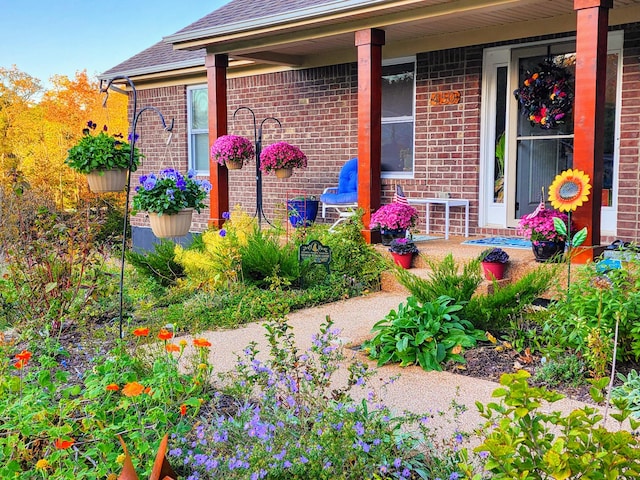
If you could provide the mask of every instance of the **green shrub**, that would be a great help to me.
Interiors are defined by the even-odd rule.
[[[462,317],[472,322],[476,328],[493,331],[503,331],[508,329],[511,320],[517,317],[537,298],[549,288],[551,281],[555,278],[556,270],[545,266],[528,273],[514,282],[503,285],[497,283],[493,284],[493,292],[486,295],[478,295],[471,298],[461,314]]]
[[[640,359],[640,278],[638,274],[639,262],[635,260],[625,265],[624,269],[610,271],[605,275],[600,274],[593,264],[584,265],[573,279],[566,299],[556,302],[549,307],[550,314],[543,331],[546,343],[560,349],[574,351],[584,356],[589,363],[589,367],[595,376],[604,376],[612,357],[615,323],[619,320],[618,360]]]
[[[585,384],[586,368],[585,362],[580,357],[570,354],[557,359],[552,359],[543,364],[540,368],[537,369],[533,379],[537,383],[552,387],[562,384],[574,386]]]
[[[387,268],[383,258],[372,245],[366,243],[361,233],[364,228],[359,215],[355,215],[339,225],[333,233],[324,228],[319,231],[318,238],[323,244],[331,248],[332,254],[331,273],[336,276],[342,276],[347,282],[360,285],[362,289],[379,289],[381,272]]]
[[[487,459],[485,467],[495,479],[557,479],[578,478],[601,479],[635,479],[640,477],[640,445],[637,437],[625,430],[608,431],[600,423],[603,417],[596,408],[586,406],[565,416],[556,411],[549,411],[547,403],[553,403],[564,397],[560,394],[542,388],[530,387],[527,382],[529,374],[523,370],[514,374],[503,374],[500,384],[504,386],[493,391],[493,396],[501,399],[500,403],[476,404],[481,414],[487,421],[484,427],[487,432],[483,441],[475,450]],[[624,414],[616,418],[621,421],[625,418]],[[637,428],[637,422],[633,422],[632,428]]]
[[[442,370],[442,365],[450,361],[464,363],[463,349],[475,346],[476,341],[484,338],[483,332],[474,329],[470,322],[458,318],[455,313],[462,309],[461,305],[453,303],[453,299],[442,296],[432,302],[419,303],[416,297],[408,297],[406,304],[400,304],[397,311],[393,310],[383,319],[373,326],[374,338],[363,344],[371,357],[378,360],[378,366],[391,362],[400,362],[401,366],[417,364],[426,370]]]
[[[450,297],[457,303],[468,302],[482,281],[480,271],[479,260],[475,259],[464,264],[460,274],[460,266],[454,259],[452,254],[448,254],[441,262],[427,261],[431,270],[427,279],[420,278],[408,270],[396,268],[395,272],[400,283],[419,301],[424,303],[433,301],[442,296]]]
[[[126,258],[135,268],[142,275],[153,279],[161,285],[167,287],[175,285],[177,280],[185,276],[184,268],[175,261],[175,243],[169,240],[164,239],[154,245],[154,251],[141,253],[129,250],[126,254]]]

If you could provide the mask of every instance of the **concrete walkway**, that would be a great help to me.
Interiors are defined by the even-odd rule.
[[[494,382],[446,372],[427,372],[416,366],[402,368],[396,365],[379,367],[372,379],[372,388],[379,388],[395,376],[400,375],[394,382],[385,386],[381,393],[382,402],[398,412],[406,411],[421,414],[442,412],[446,414],[437,416],[442,423],[441,428],[445,431],[453,432],[457,429],[470,432],[483,422],[476,409],[475,401],[486,403],[493,400],[490,393],[499,386]],[[306,350],[311,344],[311,339],[327,316],[331,317],[336,327],[341,330],[341,339],[346,346],[355,346],[372,337],[371,327],[407,298],[405,294],[390,292],[378,292],[369,295],[293,312],[288,317],[300,350]],[[212,344],[210,360],[216,372],[233,370],[237,355],[252,341],[256,341],[260,352],[268,352],[269,347],[265,338],[265,330],[261,323],[254,323],[232,330],[204,332],[197,336],[207,338]],[[452,424],[450,405],[453,400],[467,407],[468,411],[462,417],[459,425]],[[568,412],[584,405],[580,402],[565,398],[548,409]],[[364,354],[345,348],[346,357],[355,355],[375,366]],[[346,369],[340,369],[338,380],[346,378]],[[609,421],[608,428],[615,428],[616,422]],[[369,390],[360,393],[365,396]]]

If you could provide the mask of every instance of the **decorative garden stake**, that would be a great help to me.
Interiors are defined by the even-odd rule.
[[[568,260],[567,296],[569,296],[570,277],[571,269],[571,257],[572,249],[581,245],[585,240],[587,236],[587,227],[584,227],[571,237],[571,213],[588,200],[591,187],[589,183],[590,177],[582,171],[569,169],[556,176],[549,189],[549,200],[554,208],[562,212],[567,212],[568,220],[567,225],[558,218],[554,218],[554,225],[557,232],[561,235],[566,236],[568,248],[567,256]]]

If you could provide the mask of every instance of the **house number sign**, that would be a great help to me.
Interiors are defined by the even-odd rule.
[[[446,92],[435,92],[431,94],[430,99],[430,105],[440,105],[459,104],[461,96],[460,91],[448,91]]]

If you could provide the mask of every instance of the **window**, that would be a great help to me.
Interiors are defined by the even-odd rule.
[[[209,174],[209,150],[208,127],[208,95],[206,86],[190,87],[187,92],[188,124],[188,133],[189,143],[188,147],[189,163],[189,169],[193,169],[199,174]]]
[[[391,64],[383,65],[382,74],[382,162],[381,169],[385,176],[410,176],[413,172],[414,117],[415,87],[415,60],[404,59]]]

